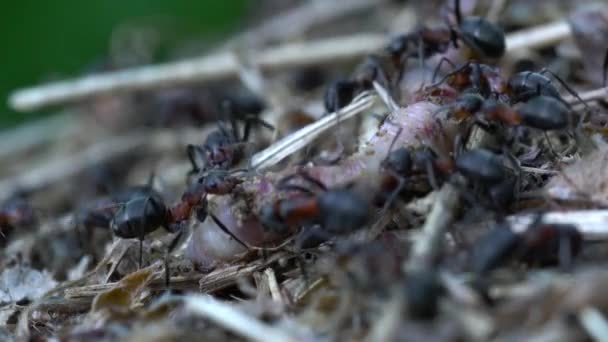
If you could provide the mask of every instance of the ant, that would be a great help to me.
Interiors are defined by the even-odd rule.
[[[228,169],[241,161],[244,156],[244,146],[248,141],[253,124],[259,124],[269,129],[274,130],[273,126],[256,116],[249,116],[244,117],[245,124],[242,137],[236,120],[232,115],[230,119],[230,127],[226,127],[222,121],[218,122],[218,129],[210,133],[207,137],[203,145],[195,145],[191,144],[187,145],[187,153],[193,169],[190,172],[191,175],[200,171],[215,168],[224,169]],[[201,158],[203,162],[203,168],[199,167],[197,161],[197,157]]]
[[[18,228],[27,228],[32,227],[38,223],[38,219],[36,214],[36,210],[32,207],[27,199],[26,194],[18,192],[5,201],[0,207],[0,245],[4,245],[8,240],[8,238],[12,231]]]
[[[436,67],[432,79],[435,80],[436,76],[444,62],[450,64],[454,69],[446,75],[439,81],[427,87],[427,89],[436,88],[440,85],[445,82],[453,88],[459,91],[468,90],[472,93],[477,93],[486,98],[491,96],[505,93],[507,90],[507,86],[497,69],[489,65],[473,61],[469,61],[458,67],[447,58],[443,57]]]
[[[407,300],[406,308],[408,313],[411,318],[419,320],[431,320],[435,318],[439,310],[439,300],[444,290],[440,283],[436,270],[430,269],[418,270],[408,272],[405,285],[405,292]]]
[[[394,201],[399,194],[401,194],[406,187],[406,181],[413,176],[426,173],[430,185],[434,188],[438,188],[437,175],[450,173],[453,168],[453,163],[451,159],[440,159],[430,148],[423,146],[416,148],[409,148],[403,147],[393,150],[391,145],[390,151],[385,159],[382,163],[383,175],[380,184],[380,193],[375,196],[374,203],[377,205],[384,205],[383,211],[387,209]]]
[[[323,184],[305,172],[300,171],[296,174],[288,176],[279,181],[277,189],[285,191],[296,191],[301,194],[288,198],[275,201],[262,207],[259,213],[259,217],[262,224],[267,230],[285,234],[291,227],[311,223],[318,223],[324,228],[323,232],[330,234],[342,234],[362,228],[370,219],[370,213],[367,201],[355,192],[348,189],[329,189]],[[298,177],[321,190],[319,195],[306,187],[295,184],[290,184],[290,181]]]
[[[501,208],[512,202],[517,185],[516,177],[508,172],[501,159],[500,156],[486,149],[478,148],[463,153],[456,158],[455,163],[455,169],[486,195],[497,208]],[[519,165],[512,158],[508,158],[515,169],[519,170]]]
[[[497,122],[510,126],[522,125],[543,131],[567,129],[572,126],[572,118],[570,108],[556,98],[544,95],[539,95],[522,104],[519,108],[514,108],[498,100],[492,99],[484,99],[481,95],[474,93],[464,93],[455,100],[449,107],[451,116],[459,120],[465,119],[472,116],[476,116],[476,123],[489,131],[490,123]]]
[[[412,33],[398,36],[391,41],[386,49],[387,53],[391,56],[395,65],[401,66],[406,59],[417,55],[422,61],[426,56],[446,52],[451,43],[456,49],[458,46],[457,40],[460,39],[471,51],[475,57],[482,58],[500,58],[504,54],[506,46],[504,31],[496,25],[481,17],[473,16],[462,17],[460,6],[460,0],[454,0],[454,8],[456,20],[456,25],[448,25],[448,28],[422,28]]]
[[[383,67],[380,57],[372,55],[367,57],[361,65],[357,69],[353,77],[348,79],[338,79],[329,84],[324,93],[324,104],[325,108],[328,113],[335,112],[351,103],[356,95],[363,91],[372,89],[375,81],[389,89],[389,81]]]
[[[225,233],[229,235],[239,243],[245,245],[224,226],[218,218],[207,210],[207,194],[222,194],[229,193],[241,181],[234,177],[230,177],[224,172],[210,171],[188,187],[182,196],[180,201],[169,207],[160,193],[153,189],[150,181],[148,185],[133,187],[111,196],[103,198],[96,202],[94,208],[89,208],[77,214],[77,221],[86,227],[109,227],[116,237],[127,239],[136,238],[140,239],[139,254],[139,264],[142,265],[142,258],[143,240],[146,235],[156,230],[161,226],[171,233],[182,232],[184,225],[195,210],[198,221],[204,221],[209,215]]]
[[[515,233],[507,224],[500,224],[485,235],[476,245],[472,255],[471,266],[473,271],[478,274],[486,274],[512,260],[518,260],[528,265],[550,266],[557,264],[566,269],[570,266],[572,258],[578,255],[582,248],[583,238],[576,226],[569,224],[551,224],[542,222],[542,215],[538,215],[536,219],[531,223],[523,233]]]
[[[563,102],[562,97],[550,78],[544,75],[548,74],[560,83],[565,90],[587,107],[586,102],[563,80],[556,74],[547,68],[544,68],[537,72],[531,71],[523,71],[514,75],[508,80],[506,92],[509,96],[512,102],[512,103],[525,102],[537,96],[542,95],[555,98]]]

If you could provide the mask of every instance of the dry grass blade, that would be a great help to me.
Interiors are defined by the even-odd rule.
[[[252,168],[259,170],[273,166],[288,156],[303,148],[323,133],[335,126],[340,122],[348,119],[372,107],[377,96],[370,93],[363,93],[358,97],[349,105],[338,112],[329,114],[321,119],[314,122],[287,136],[265,149],[252,156],[251,163]]]
[[[265,342],[274,341],[278,342],[299,341],[303,339],[292,335],[282,329],[277,328],[264,323],[250,316],[239,310],[233,305],[219,301],[210,296],[196,295],[191,295],[184,298],[184,301],[186,309],[196,314],[200,315],[237,334],[252,340]]]
[[[10,107],[20,111],[29,111],[52,105],[81,100],[99,95],[127,91],[151,89],[202,82],[234,77],[239,73],[238,62],[232,53],[218,53],[213,55],[160,65],[153,65],[70,80],[62,81],[16,91],[9,98]],[[379,49],[387,43],[386,35],[365,33],[302,43],[291,43],[267,49],[251,56],[251,61],[264,71],[269,71],[334,62],[363,56]],[[524,48],[540,48],[549,46],[568,37],[571,32],[568,23],[563,20],[554,22],[513,33],[507,37],[506,45],[508,51]]]
[[[544,222],[552,224],[574,224],[582,234],[586,240],[604,240],[608,239],[608,210],[583,210],[581,211],[557,212],[548,212],[544,214],[542,218]],[[509,218],[513,230],[517,232],[524,232],[535,219],[535,215],[518,215]]]

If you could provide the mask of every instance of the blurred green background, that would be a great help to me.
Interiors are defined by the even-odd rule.
[[[29,0],[5,2],[0,19],[0,38],[4,46],[0,56],[0,95],[3,99],[0,108],[0,129],[7,128],[48,114],[48,112],[26,113],[15,113],[7,107],[7,96],[12,90],[49,80],[81,74],[96,61],[102,61],[108,54],[111,36],[117,27],[142,23],[149,26],[158,25],[158,30],[163,33],[159,51],[170,51],[176,47],[179,42],[217,37],[233,30],[246,13],[249,2],[245,0],[130,0],[126,1],[110,0],[93,1],[71,0],[37,1]],[[154,61],[162,61],[164,56],[160,52]]]

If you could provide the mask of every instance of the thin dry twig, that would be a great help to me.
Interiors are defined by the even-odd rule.
[[[81,100],[95,96],[123,91],[144,90],[217,80],[236,76],[239,71],[239,64],[232,52],[223,52],[208,56],[158,65],[146,66],[58,82],[17,91],[10,96],[9,101],[10,106],[19,111],[29,111],[51,105]],[[334,63],[368,54],[379,49],[385,44],[386,38],[378,34],[359,34],[346,37],[331,38],[303,43],[291,43],[250,54],[251,63],[264,71],[272,71],[316,64]]]
[[[554,224],[571,224],[576,226],[583,236],[585,240],[607,240],[608,238],[608,210],[583,210],[579,211],[557,212],[548,212],[543,214],[542,218],[543,222]],[[516,232],[524,232],[534,220],[537,216],[533,215],[516,215],[508,218],[512,228]]]
[[[123,91],[133,91],[212,81],[236,76],[239,71],[238,62],[229,51],[202,57],[158,65],[153,65],[62,81],[15,91],[9,98],[10,107],[20,111],[31,111],[42,107],[81,100],[95,96]],[[376,51],[386,44],[387,36],[380,34],[361,33],[353,35],[300,43],[290,43],[251,54],[251,62],[264,71],[274,71],[282,69],[328,63],[334,63],[342,60],[356,58]],[[552,45],[570,36],[570,27],[565,20],[553,22],[513,33],[507,37],[507,51],[525,48],[540,48]]]
[[[435,203],[424,224],[421,230],[421,234],[412,246],[412,250],[409,258],[404,266],[406,271],[417,271],[427,269],[433,265],[438,253],[446,231],[454,220],[460,197],[460,190],[454,185],[450,183],[445,183],[437,195]]]
[[[336,112],[323,117],[323,118],[312,123],[283,138],[267,148],[253,155],[251,161],[251,167],[260,170],[275,165],[288,156],[300,150],[313,141],[323,133],[329,129],[335,126],[340,122],[348,119],[372,107],[375,101],[376,96],[370,93],[363,93],[348,106]]]
[[[590,336],[596,341],[604,341],[608,340],[608,323],[605,316],[596,308],[588,307],[581,310],[578,315],[580,323],[585,329]]]
[[[255,341],[262,341],[266,342],[271,341],[283,342],[290,341],[298,341],[302,339],[290,334],[286,331],[266,324],[255,318],[250,316],[239,310],[233,305],[219,301],[210,296],[198,295],[188,295],[184,300],[186,310],[202,316],[235,333],[242,336]]]

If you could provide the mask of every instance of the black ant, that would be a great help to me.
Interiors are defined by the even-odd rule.
[[[318,223],[323,227],[324,231],[330,234],[342,234],[363,228],[370,218],[368,202],[355,192],[347,189],[327,189],[325,185],[303,171],[294,175],[288,176],[279,181],[277,189],[285,191],[296,191],[300,194],[288,198],[275,201],[262,207],[259,213],[259,217],[262,224],[267,230],[279,233],[284,233],[294,226],[299,226],[309,223]],[[317,194],[306,187],[289,182],[299,176],[304,181],[320,189],[321,193]]]
[[[384,205],[383,211],[393,203],[396,197],[406,189],[406,182],[412,177],[418,175],[426,174],[429,183],[435,190],[438,186],[438,175],[446,175],[450,173],[454,167],[452,159],[447,159],[439,158],[430,148],[423,146],[416,148],[409,148],[403,147],[393,150],[391,145],[389,154],[382,163],[383,174],[380,187],[380,193],[375,196],[374,203],[377,205]]]
[[[471,93],[477,93],[486,98],[495,95],[504,94],[507,90],[507,86],[497,69],[491,66],[474,61],[470,61],[458,67],[448,59],[444,57],[438,64],[433,74],[434,81],[441,67],[444,62],[449,63],[454,69],[446,75],[439,81],[426,88],[435,88],[445,82],[453,88],[459,91],[467,90]]]
[[[488,196],[496,208],[502,208],[513,201],[517,186],[517,177],[509,172],[503,163],[500,156],[486,149],[479,148],[473,150],[467,151],[458,156],[455,161],[455,169],[467,179],[476,187]],[[519,169],[519,165],[512,159],[508,157],[514,168]]]
[[[220,228],[238,242],[245,245],[224,226],[216,216],[207,211],[207,194],[222,194],[229,193],[241,181],[233,177],[228,176],[229,172],[219,172],[223,170],[209,171],[209,176],[202,176],[195,182],[191,184],[182,196],[180,201],[172,206],[168,206],[161,194],[152,188],[151,183],[147,185],[134,187],[108,197],[103,198],[96,202],[92,208],[87,208],[76,215],[78,223],[87,227],[110,227],[115,236],[126,239],[135,238],[140,239],[140,248],[139,262],[141,267],[142,257],[143,240],[146,235],[162,227],[171,233],[182,232],[184,225],[195,210],[198,221],[204,221],[209,214]]]
[[[240,162],[244,156],[244,147],[247,143],[253,124],[259,124],[274,131],[274,127],[256,116],[248,116],[243,119],[245,123],[242,136],[240,136],[240,131],[236,119],[230,117],[230,128],[226,127],[222,121],[218,122],[218,129],[210,133],[207,137],[203,145],[196,145],[188,144],[187,149],[188,157],[194,169],[189,173],[193,174],[203,170],[215,168],[224,169],[228,169]],[[197,162],[197,157],[202,159],[203,163],[202,169]]]
[[[512,76],[507,83],[506,93],[509,97],[512,103],[525,102],[538,96],[542,95],[547,97],[551,97],[565,103],[559,92],[549,77],[544,75],[547,74],[551,76],[561,84],[563,88],[585,106],[586,109],[589,110],[587,103],[564,81],[556,74],[546,68],[544,68],[537,72],[529,71],[522,71]]]
[[[392,57],[395,65],[401,66],[406,59],[417,56],[422,60],[427,57],[437,53],[444,53],[451,44],[458,48],[457,40],[460,39],[471,50],[476,58],[501,58],[505,51],[506,43],[504,32],[501,28],[485,19],[477,16],[472,16],[462,17],[460,6],[460,0],[454,0],[455,9],[456,26],[451,25],[447,28],[422,28],[412,33],[396,37],[391,41],[386,50]]]
[[[485,274],[503,265],[512,260],[518,260],[528,265],[549,266],[558,264],[565,269],[570,266],[572,258],[578,255],[582,248],[583,238],[576,226],[569,224],[553,224],[543,223],[540,214],[527,228],[524,233],[515,233],[508,225],[500,224],[489,232],[477,243],[472,254],[471,266],[473,271],[478,274]]]
[[[326,89],[324,95],[324,102],[325,108],[328,113],[335,112],[351,103],[355,96],[363,91],[373,89],[373,82],[377,82],[381,85],[390,89],[389,81],[383,67],[380,57],[371,55],[367,57],[363,63],[356,70],[353,77],[348,79],[339,79],[330,83]]]
[[[444,290],[441,285],[436,271],[431,269],[426,270],[418,270],[408,272],[405,284],[405,291],[407,302],[406,308],[410,318],[420,320],[431,320],[435,318],[439,310],[439,300]]]
[[[21,228],[29,228],[35,226],[38,222],[36,211],[31,205],[24,193],[16,193],[4,202],[0,207],[0,245],[4,245],[8,239],[13,230]]]

